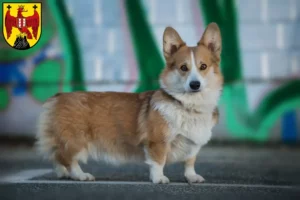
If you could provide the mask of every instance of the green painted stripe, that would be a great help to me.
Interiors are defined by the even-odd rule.
[[[70,81],[75,82],[80,84],[74,85],[71,89],[68,85],[64,85],[64,91],[69,91],[70,89],[74,91],[81,90],[85,90],[85,87],[83,79],[84,76],[82,68],[82,64],[81,55],[76,34],[71,19],[68,15],[68,13],[65,6],[64,1],[58,0],[49,0],[47,2],[50,8],[50,12],[52,13],[58,28],[59,39],[63,49],[64,57],[66,64],[65,73],[65,77],[64,81]]]
[[[150,26],[147,20],[146,15],[140,0],[126,0],[125,5],[127,17],[129,21],[129,27],[133,43],[135,54],[137,60],[137,64],[139,69],[139,76],[140,82],[137,87],[136,92],[142,92],[142,91],[158,89],[159,85],[158,79],[160,73],[164,67],[164,61],[160,52],[156,44],[150,28]]]

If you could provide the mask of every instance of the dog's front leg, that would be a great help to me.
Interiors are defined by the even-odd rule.
[[[200,175],[195,172],[195,168],[194,167],[196,159],[196,156],[190,158],[185,161],[185,170],[184,175],[187,180],[189,184],[196,183],[200,183],[205,181],[205,179]]]
[[[165,184],[170,182],[168,178],[164,175],[163,171],[166,161],[168,144],[164,142],[149,142],[146,146],[145,150],[146,156],[146,162],[149,166],[150,170],[150,179],[151,179],[153,183],[161,183]]]

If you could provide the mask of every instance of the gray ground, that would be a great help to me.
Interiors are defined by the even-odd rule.
[[[84,170],[93,174],[98,179],[94,182],[79,182],[68,180],[58,180],[51,170],[51,164],[44,161],[33,152],[31,148],[17,147],[4,147],[0,148],[0,200],[13,199],[63,199],[67,198],[76,199],[162,199],[170,198],[175,199],[197,199],[201,198],[212,199],[300,199],[300,149],[280,148],[270,148],[239,146],[234,147],[216,146],[211,146],[203,149],[200,154],[195,170],[207,180],[204,184],[188,185],[183,176],[183,164],[178,164],[170,165],[165,168],[165,173],[170,179],[172,183],[168,185],[154,185],[148,181],[148,169],[146,165],[126,165],[117,167],[98,162],[91,162],[87,165],[83,165]]]

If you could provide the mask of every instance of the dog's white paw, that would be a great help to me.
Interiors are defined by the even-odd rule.
[[[196,174],[192,174],[190,175],[185,175],[185,177],[187,180],[189,184],[196,183],[201,183],[205,181],[205,179],[200,175]]]
[[[68,170],[66,169],[67,168],[59,164],[58,163],[55,167],[55,172],[58,178],[69,178],[70,175],[69,174]]]
[[[95,181],[95,177],[89,173],[81,173],[75,176],[71,174],[71,178],[75,180],[84,181]]]
[[[166,184],[170,182],[168,178],[166,176],[162,175],[162,176],[153,177],[152,180],[153,183],[158,184]]]

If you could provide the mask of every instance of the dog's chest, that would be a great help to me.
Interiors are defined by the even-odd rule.
[[[213,126],[212,113],[198,113],[186,110],[177,105],[164,103],[156,104],[156,107],[167,122],[169,126],[171,132],[171,136],[170,140],[174,140],[177,135],[181,135],[191,141],[195,144],[201,146],[207,143],[211,137],[211,130]]]
[[[170,143],[170,149],[167,156],[167,162],[172,163],[172,162],[183,161],[196,155],[201,147],[201,145],[196,144],[192,141],[181,135],[177,135],[174,140],[173,139]]]

